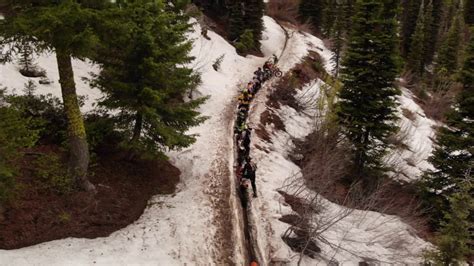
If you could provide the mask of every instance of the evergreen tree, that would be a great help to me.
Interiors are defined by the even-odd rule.
[[[424,71],[424,57],[425,53],[424,49],[425,43],[424,44],[425,38],[425,14],[422,0],[420,7],[415,29],[414,33],[411,37],[411,43],[410,47],[411,49],[409,55],[407,59],[407,68],[411,70],[417,77],[421,77]]]
[[[325,8],[325,0],[301,0],[298,10],[301,17],[303,21],[310,21],[314,28],[318,30],[320,30],[321,27],[323,22],[323,11]]]
[[[236,42],[240,41],[241,36],[243,36],[246,30],[251,30],[254,44],[258,44],[261,39],[264,28],[263,20],[264,10],[264,4],[263,0],[234,0],[229,3],[229,10],[228,27],[229,37],[231,41]]]
[[[474,0],[464,0],[464,4],[463,9],[465,23],[471,26],[474,26]]]
[[[205,99],[185,101],[184,95],[197,84],[199,78],[191,68],[186,67],[193,59],[189,54],[193,44],[187,40],[186,35],[191,26],[188,22],[188,18],[177,13],[165,10],[166,4],[160,1],[152,0],[142,0],[140,1],[124,3],[121,8],[111,9],[105,20],[109,21],[108,28],[101,30],[104,46],[98,54],[97,60],[102,66],[100,74],[94,78],[92,84],[100,89],[106,96],[100,104],[109,109],[120,111],[117,117],[122,131],[129,136],[129,142],[125,144],[130,149],[132,158],[138,151],[144,155],[158,156],[166,148],[174,149],[188,146],[195,141],[195,136],[186,134],[187,130],[203,121],[196,109]]]
[[[460,190],[460,185],[465,179],[466,173],[470,172],[474,163],[473,153],[474,141],[474,38],[472,38],[466,53],[467,55],[461,74],[461,81],[463,85],[463,89],[460,94],[456,106],[447,117],[446,127],[441,128],[437,140],[437,146],[430,161],[436,170],[430,171],[426,173],[422,181],[423,194],[426,204],[431,207],[431,214],[433,223],[438,224],[443,217],[443,212],[449,211],[449,204],[447,199],[453,194]],[[474,182],[471,177],[470,182]]]
[[[20,44],[19,51],[19,56],[18,63],[20,66],[20,73],[25,76],[28,77],[34,77],[37,67],[34,61],[33,54],[34,52],[31,44],[27,42],[23,42]]]
[[[337,7],[339,11],[336,18],[332,35],[332,49],[334,53],[332,60],[334,61],[335,65],[334,69],[335,73],[334,72],[335,77],[338,77],[339,73],[342,56],[344,48],[345,48],[347,31],[347,15],[348,7],[347,9],[348,3],[343,3]]]
[[[96,190],[94,185],[88,181],[87,175],[89,162],[89,153],[87,139],[82,115],[80,111],[71,59],[74,57],[83,58],[90,55],[97,43],[93,29],[94,23],[99,14],[96,8],[103,8],[110,2],[106,0],[61,1],[51,0],[40,1],[32,0],[10,1],[10,7],[14,8],[14,12],[7,12],[6,20],[0,20],[0,33],[4,38],[1,44],[7,43],[14,44],[18,39],[23,37],[29,40],[34,40],[37,47],[46,50],[51,50],[55,52],[57,61],[64,109],[68,120],[68,147],[69,155],[68,172],[74,179],[78,187],[88,191]]]
[[[341,78],[344,85],[339,95],[340,99],[337,114],[339,123],[342,127],[345,135],[352,144],[353,155],[352,160],[354,168],[352,179],[364,178],[368,185],[376,183],[370,178],[375,176],[382,177],[384,168],[381,161],[388,147],[387,138],[397,129],[392,122],[397,119],[396,114],[397,103],[394,97],[400,93],[393,83],[398,72],[398,66],[396,26],[394,2],[384,4],[376,0],[365,0],[357,2],[356,14],[353,21],[353,27],[346,55],[341,73]]]
[[[321,28],[322,33],[326,36],[331,36],[332,32],[337,15],[337,12],[343,10],[337,10],[336,7],[336,0],[326,0],[323,6],[323,12]]]
[[[436,45],[437,41],[437,29],[434,24],[433,17],[433,0],[428,0],[424,8],[425,11],[423,17],[424,23],[423,27],[424,33],[423,32],[424,37],[422,41],[423,45],[423,65],[427,65],[431,63],[433,58]]]
[[[402,27],[401,32],[401,54],[405,59],[410,54],[411,46],[412,35],[415,31],[418,16],[419,12],[420,2],[419,0],[402,0],[402,8],[403,10],[401,20]]]
[[[240,37],[244,32],[246,28],[245,19],[244,20],[245,13],[244,6],[245,8],[244,2],[241,0],[234,0],[229,3],[229,17],[227,23],[229,37],[232,42],[237,41],[238,41]]]
[[[460,191],[453,194],[448,198],[450,209],[443,212],[444,216],[444,220],[441,224],[441,228],[437,240],[438,251],[435,251],[432,256],[436,265],[463,265],[469,255],[474,254],[471,250],[473,238],[469,230],[473,228],[474,224],[472,218],[474,207],[474,200],[472,196],[473,188],[472,183],[466,182],[461,186]],[[466,178],[471,178],[470,176]]]
[[[444,69],[447,73],[452,74],[456,72],[458,68],[459,51],[461,48],[461,20],[460,16],[455,16],[454,20],[448,33],[446,38],[442,44],[439,51],[437,61],[437,71]]]
[[[246,29],[251,29],[255,48],[260,48],[256,47],[259,42],[262,38],[262,33],[264,29],[263,17],[264,13],[264,4],[263,0],[246,0],[244,12],[245,12],[244,21],[245,21]]]
[[[239,41],[240,42],[236,42],[235,45],[236,48],[239,53],[246,53],[255,48],[255,43],[252,30],[247,29],[249,30],[245,30],[243,34],[240,36]]]
[[[444,28],[443,33],[447,33],[455,21],[456,16],[460,15],[461,9],[461,1],[463,0],[447,0],[445,4],[445,9]]]

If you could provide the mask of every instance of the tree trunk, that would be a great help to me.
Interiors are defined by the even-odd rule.
[[[132,138],[130,142],[133,143],[137,142],[139,139],[141,133],[143,122],[143,117],[141,113],[137,112],[135,119],[135,124],[133,132],[133,134]]]
[[[64,109],[68,122],[67,133],[69,145],[69,153],[68,172],[71,177],[73,177],[75,182],[78,187],[87,191],[95,191],[95,186],[87,180],[87,175],[89,160],[89,153],[87,140],[83,118],[81,113],[77,96],[76,89],[71,61],[71,57],[68,52],[56,50],[56,55],[58,66],[62,96],[63,99]]]
[[[135,119],[135,123],[133,131],[133,135],[130,141],[130,146],[128,151],[127,160],[131,161],[137,156],[135,148],[134,150],[134,145],[138,142],[141,134],[143,123],[143,115],[137,111]]]

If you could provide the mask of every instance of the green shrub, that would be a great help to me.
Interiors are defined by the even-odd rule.
[[[239,39],[239,40],[235,45],[236,48],[239,53],[246,53],[255,48],[255,43],[252,30],[248,29],[246,29],[242,34]]]
[[[322,62],[323,61],[318,60],[316,61],[314,61],[313,65],[313,69],[318,73],[319,73],[323,76],[327,75],[326,74],[326,71]]]
[[[17,169],[15,162],[23,156],[23,149],[34,145],[38,138],[38,130],[32,129],[30,126],[35,124],[32,119],[22,117],[20,112],[8,104],[4,100],[4,91],[0,89],[0,204],[9,200],[13,195],[15,188],[15,176]]]
[[[59,221],[62,223],[67,223],[71,220],[71,216],[68,212],[64,211],[62,211],[58,216]]]
[[[33,129],[40,131],[40,142],[52,143],[60,145],[66,141],[66,134],[67,122],[66,117],[63,111],[63,107],[61,102],[58,98],[51,95],[35,95],[36,87],[34,81],[30,81],[25,84],[24,95],[3,95],[3,101],[9,103],[11,108],[16,109],[24,119],[30,119],[32,124],[29,126]]]
[[[107,115],[99,114],[91,114],[85,117],[85,123],[88,140],[89,146],[91,150],[95,150],[102,146],[106,144],[117,144],[124,141],[124,137],[121,133],[116,130],[116,125],[115,120],[111,117]]]
[[[215,71],[219,71],[221,67],[221,65],[223,61],[225,54],[222,54],[222,55],[218,57],[215,61],[212,66]]]
[[[72,191],[73,187],[73,179],[67,174],[67,170],[63,163],[58,155],[52,153],[50,154],[44,154],[38,157],[35,162],[35,171],[36,175],[40,178],[41,184],[43,184],[44,188],[52,190],[59,193],[64,194]]]

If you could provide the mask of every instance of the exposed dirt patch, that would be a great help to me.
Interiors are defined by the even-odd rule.
[[[232,174],[229,168],[230,163],[229,150],[233,148],[226,145],[219,148],[218,152],[219,154],[218,158],[213,163],[207,179],[210,185],[211,189],[208,193],[214,210],[215,210],[213,220],[217,230],[216,234],[213,240],[219,248],[213,256],[215,261],[218,265],[231,265],[233,256],[233,247],[238,244],[233,241],[233,230],[239,230],[234,228],[233,219],[229,218],[233,216],[233,210],[231,204],[231,181]],[[232,108],[236,103],[235,99],[225,110],[225,121],[228,121],[228,128],[232,128],[232,123],[234,115],[234,109]],[[233,135],[229,130],[228,134]]]
[[[23,163],[22,175],[17,178],[20,188],[13,205],[7,206],[4,215],[4,220],[0,222],[0,249],[15,249],[57,239],[72,237],[91,238],[104,237],[132,223],[140,217],[147,205],[147,201],[155,194],[172,194],[179,179],[180,171],[165,160],[156,160],[125,161],[119,153],[110,153],[104,152],[99,154],[96,162],[91,168],[91,182],[96,185],[98,192],[95,196],[84,192],[72,192],[65,194],[61,194],[37,185],[37,179],[26,166],[32,162],[32,156],[28,156]],[[46,151],[60,153],[56,148],[41,147],[36,151],[42,153]]]

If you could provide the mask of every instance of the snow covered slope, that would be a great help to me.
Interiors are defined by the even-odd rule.
[[[233,203],[229,193],[234,193],[229,186],[232,168],[232,124],[238,89],[242,83],[251,79],[253,71],[267,59],[250,56],[245,58],[238,55],[233,47],[217,34],[208,32],[211,41],[201,37],[199,25],[195,25],[195,31],[189,36],[195,40],[192,53],[196,58],[193,67],[202,73],[203,82],[197,90],[197,94],[212,96],[201,108],[202,114],[210,118],[204,123],[189,132],[200,134],[195,144],[184,150],[169,153],[171,160],[182,172],[180,185],[177,192],[171,196],[155,196],[150,202],[142,217],[133,224],[104,238],[90,239],[80,239],[72,238],[54,241],[30,247],[9,251],[0,250],[0,265],[178,265],[196,265],[223,264],[227,259],[239,264],[243,262],[242,252],[236,232],[224,240],[220,232],[238,230],[234,228],[222,228],[221,221],[231,219],[237,215],[231,212],[219,212],[218,208],[229,208]],[[269,57],[273,54],[280,55],[283,49],[284,32],[272,19],[265,17],[266,30],[262,44],[265,55]],[[90,110],[100,94],[81,82],[79,78],[94,68],[86,63],[75,60],[74,65],[79,94],[90,96],[83,111]],[[0,83],[11,88],[21,89],[26,81],[17,71],[15,64],[0,65]],[[47,70],[48,77],[55,82],[50,86],[39,86],[38,93],[51,93],[60,96],[53,55],[41,57],[38,64]],[[225,55],[219,71],[215,71],[211,64],[221,55]],[[299,49],[287,48],[289,52],[292,62],[297,62]],[[235,244],[235,250],[223,251],[228,243]],[[291,68],[293,63],[288,60],[287,69]]]
[[[423,250],[431,248],[431,245],[415,235],[414,230],[398,217],[374,212],[349,209],[331,202],[319,195],[318,200],[321,212],[312,220],[320,225],[329,225],[321,233],[317,240],[321,251],[318,258],[312,259],[306,256],[302,258],[301,265],[326,265],[337,262],[341,265],[357,265],[362,261],[386,264],[420,264]],[[266,256],[265,264],[282,263],[296,266],[300,257],[285,244],[281,237],[289,225],[278,220],[285,215],[294,213],[278,191],[286,185],[289,179],[301,175],[300,168],[289,159],[294,145],[293,140],[305,138],[314,128],[314,110],[299,112],[289,106],[283,105],[275,111],[285,125],[285,130],[276,130],[273,125],[267,125],[266,129],[272,137],[268,142],[253,135],[252,156],[257,165],[257,186],[260,197],[252,201],[253,215],[257,225],[256,229],[262,254]],[[434,122],[426,118],[418,105],[413,101],[413,97],[407,90],[403,90],[403,94],[399,99],[403,108],[411,110],[414,114],[414,120],[403,117],[400,122],[409,150],[392,156],[392,162],[399,162],[399,165],[408,165],[406,158],[414,157],[419,158],[416,165],[402,172],[412,179],[417,178],[421,170],[429,166],[425,161],[431,150],[432,126]],[[257,105],[253,109],[250,123],[257,126],[260,122],[260,115],[268,106],[264,105],[268,95],[262,94],[256,98]],[[305,86],[302,90],[297,92],[296,99],[304,99],[303,95],[318,96],[323,82],[318,79]],[[321,53],[322,58],[328,60],[331,54]],[[311,36],[307,43],[318,40]],[[319,41],[315,45],[321,45]],[[325,66],[330,70],[331,66]]]
[[[432,165],[427,160],[433,149],[433,142],[436,132],[435,128],[441,124],[427,117],[421,107],[415,102],[413,93],[406,88],[402,88],[402,95],[397,98],[400,103],[399,110],[399,115],[400,119],[399,123],[400,131],[396,137],[405,145],[395,150],[386,157],[387,164],[391,166],[395,169],[394,178],[404,181],[409,182],[419,179],[425,170],[432,169]]]
[[[305,256],[302,261],[302,265],[326,265],[331,262],[338,262],[342,265],[357,265],[362,261],[372,261],[380,263],[409,264],[419,263],[424,249],[428,249],[432,246],[415,235],[414,231],[398,217],[372,212],[348,209],[328,201],[320,196],[318,200],[322,209],[321,213],[314,218],[319,224],[329,224],[338,221],[321,233],[318,244],[322,250],[320,257],[314,260]],[[300,168],[289,159],[289,154],[294,146],[293,138],[301,138],[311,133],[313,122],[311,117],[300,113],[288,106],[283,106],[277,112],[286,126],[286,131],[274,130],[271,125],[266,129],[272,133],[271,143],[257,139],[253,139],[254,147],[252,154],[258,166],[257,173],[257,184],[261,197],[253,201],[255,219],[259,221],[258,229],[260,245],[269,262],[284,262],[295,266],[299,259],[298,254],[294,252],[282,241],[281,236],[290,225],[277,220],[287,214],[291,214],[292,210],[277,191],[283,187],[287,179],[295,175],[300,175]],[[308,93],[304,90],[313,90],[316,95],[322,82],[311,82],[301,93]]]
[[[170,196],[156,196],[150,200],[149,205],[140,219],[133,224],[104,238],[90,239],[69,238],[11,251],[0,250],[0,265],[227,265],[229,261],[242,266],[244,259],[238,225],[235,192],[230,179],[232,175],[232,125],[238,88],[252,78],[252,72],[264,62],[265,58],[239,56],[233,47],[217,34],[209,31],[210,41],[200,36],[200,27],[195,24],[195,31],[189,36],[195,40],[192,53],[196,58],[192,66],[202,73],[202,83],[195,94],[212,96],[201,108],[201,112],[210,118],[203,124],[192,129],[190,133],[200,134],[195,144],[186,149],[169,153],[171,160],[182,172],[180,184],[175,194]],[[313,120],[287,106],[283,106],[278,112],[287,126],[287,132],[268,130],[273,132],[271,145],[260,142],[254,143],[252,153],[258,164],[257,177],[260,196],[253,205],[257,220],[260,247],[268,260],[263,265],[273,260],[287,260],[295,263],[295,254],[281,241],[280,234],[289,226],[278,221],[279,217],[290,212],[289,207],[281,204],[282,198],[276,191],[284,182],[286,178],[300,170],[287,158],[292,146],[291,137],[302,138],[311,132]],[[343,245],[348,251],[337,251],[330,245],[322,246],[324,256],[318,260],[303,259],[306,265],[325,264],[333,257],[345,265],[351,265],[361,260],[352,253],[387,261],[416,262],[419,250],[429,245],[411,233],[409,228],[396,217],[370,212],[355,211],[325,233],[325,237],[334,245]],[[263,35],[262,50],[267,58],[273,54],[281,55],[279,67],[287,72],[306,55],[309,50],[316,50],[326,61],[326,70],[331,71],[330,52],[319,39],[313,36],[288,30],[289,39],[285,47],[285,32],[272,18],[264,17],[266,29]],[[99,92],[88,87],[81,79],[90,71],[98,71],[91,63],[75,60],[73,64],[79,94],[89,97],[82,111],[90,111],[100,96]],[[54,55],[42,55],[38,63],[47,73],[53,84],[38,87],[38,93],[51,93],[60,97],[60,91]],[[15,64],[0,65],[0,84],[20,93],[27,80],[19,74]],[[252,122],[255,126],[265,107],[267,92],[264,88],[259,94],[252,108]],[[345,208],[323,200],[326,207],[324,213],[344,213]],[[225,55],[220,70],[216,72],[211,66],[220,55]],[[424,140],[415,156],[425,156],[429,151],[424,146],[430,144]],[[303,89],[317,93],[322,82],[317,81]],[[409,108],[416,109],[409,97],[401,96]],[[254,147],[256,143],[270,151],[267,155]],[[429,122],[417,120],[422,126]],[[413,154],[405,154],[402,158],[409,158]],[[403,249],[398,249],[397,243],[402,243]],[[418,132],[418,127],[409,130]],[[396,243],[392,239],[402,239]],[[431,135],[427,132],[423,137]]]

